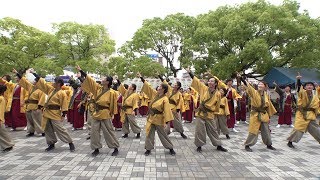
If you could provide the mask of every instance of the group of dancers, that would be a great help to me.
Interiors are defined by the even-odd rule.
[[[35,78],[30,80],[13,70],[16,75],[16,84],[11,82],[9,76],[3,76],[0,80],[0,145],[4,152],[12,150],[14,143],[5,129],[5,125],[16,129],[16,123],[7,122],[8,119],[21,122],[21,118],[27,118],[27,137],[33,136],[37,133],[45,137],[48,147],[44,150],[53,151],[57,138],[68,144],[71,152],[75,151],[75,146],[69,133],[64,126],[64,121],[67,117],[68,121],[73,124],[74,130],[83,129],[85,118],[88,124],[90,144],[92,151],[92,156],[97,156],[102,148],[101,139],[101,130],[108,147],[113,149],[112,156],[118,156],[120,145],[114,131],[121,128],[123,132],[122,138],[128,138],[131,129],[137,139],[141,137],[141,129],[136,120],[137,111],[141,115],[147,115],[145,127],[145,155],[148,156],[154,148],[155,136],[156,131],[163,146],[168,149],[171,155],[176,155],[173,144],[168,136],[173,128],[179,133],[183,139],[189,138],[185,135],[182,121],[191,122],[195,119],[195,136],[194,143],[198,152],[202,152],[202,148],[206,143],[207,135],[215,147],[220,151],[227,152],[227,149],[222,146],[222,142],[219,136],[221,131],[230,140],[229,130],[236,132],[236,120],[249,123],[249,134],[244,144],[245,150],[251,152],[251,147],[257,143],[259,133],[261,133],[262,140],[269,150],[276,150],[272,145],[271,135],[269,127],[270,117],[274,115],[277,111],[270,99],[266,83],[261,82],[255,87],[247,81],[245,77],[237,73],[237,78],[242,83],[238,91],[232,87],[233,78],[224,82],[209,73],[206,73],[207,80],[199,80],[188,68],[186,69],[192,80],[191,87],[185,92],[181,91],[181,84],[178,80],[173,86],[166,80],[159,76],[162,82],[154,89],[139,72],[137,75],[143,84],[140,94],[136,92],[136,84],[126,85],[110,76],[103,77],[101,82],[97,82],[77,66],[79,73],[78,79],[70,82],[70,86],[65,86],[62,78],[55,78],[53,83],[48,83],[32,70],[31,72]],[[288,146],[294,149],[293,142],[297,143],[307,131],[320,143],[320,127],[316,120],[317,116],[320,112],[320,88],[312,82],[301,83],[302,76],[297,74],[297,102],[288,85],[283,91],[275,82],[275,90],[279,94],[278,107],[279,114],[278,127],[283,124],[292,125],[291,116],[294,104],[297,108],[293,130],[288,138]],[[247,104],[250,105],[249,122],[246,121]],[[20,104],[17,109],[11,108],[15,103]]]

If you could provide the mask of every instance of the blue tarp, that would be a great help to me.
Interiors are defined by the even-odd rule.
[[[274,67],[267,73],[263,79],[263,81],[267,82],[271,88],[272,86],[273,88],[273,83],[274,81],[281,87],[288,85],[290,85],[292,88],[295,87],[297,73],[299,72],[302,77],[302,82],[316,82],[320,85],[320,71],[316,69],[296,68],[288,68]]]

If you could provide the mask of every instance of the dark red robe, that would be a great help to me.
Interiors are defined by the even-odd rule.
[[[283,110],[279,112],[278,123],[280,125],[286,124],[287,125],[291,125],[292,123],[292,103],[293,97],[292,99],[292,94],[288,95],[285,101],[283,106]]]
[[[235,116],[234,101],[232,95],[232,91],[230,91],[232,90],[228,91],[227,96],[226,95],[228,102],[228,104],[230,113],[230,117],[231,118],[227,119],[227,122],[228,128],[234,128],[235,126]]]
[[[114,127],[117,128],[122,128],[122,123],[120,119],[121,119],[120,113],[121,111],[121,106],[119,104],[123,103],[122,102],[122,97],[120,94],[117,101],[118,104],[118,113],[114,115],[114,117],[112,121]]]
[[[84,126],[84,109],[81,107],[78,108],[78,106],[80,103],[82,99],[83,93],[81,89],[79,93],[77,89],[76,95],[75,93],[73,98],[72,96],[71,102],[72,101],[73,101],[70,107],[71,107],[68,112],[72,119],[73,128],[78,129],[83,128]]]
[[[25,113],[21,113],[21,104],[20,100],[21,88],[19,85],[14,91],[12,102],[12,104],[10,112],[6,113],[5,114],[5,123],[8,127],[12,127],[12,129],[15,129],[21,127],[25,127],[27,126],[27,122]]]
[[[194,115],[193,117],[194,109],[194,105],[193,98],[191,95],[191,99],[189,103],[189,110],[187,110],[183,113],[184,115],[184,120],[191,123],[193,119]]]
[[[236,119],[239,121],[246,121],[246,116],[247,108],[246,110],[247,101],[247,97],[246,93],[243,93],[242,96],[243,97],[238,100],[238,107],[236,115]]]

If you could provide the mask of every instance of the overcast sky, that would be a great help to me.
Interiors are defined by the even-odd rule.
[[[51,31],[51,24],[67,21],[73,21],[86,24],[90,23],[97,24],[103,24],[108,30],[112,38],[116,41],[117,47],[121,46],[125,41],[130,40],[135,31],[141,26],[144,19],[155,17],[165,17],[166,15],[175,13],[182,12],[188,15],[196,15],[208,12],[209,10],[213,10],[220,6],[228,4],[230,5],[239,4],[250,1],[248,0],[3,0],[1,3],[0,18],[7,17],[11,17],[19,19],[24,23],[45,31]],[[319,17],[320,13],[319,9],[320,5],[320,0],[298,0],[301,5],[301,9],[307,9],[312,17]],[[282,2],[281,0],[269,0],[271,3],[278,4]]]

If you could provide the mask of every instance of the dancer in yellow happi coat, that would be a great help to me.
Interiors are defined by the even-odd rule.
[[[63,122],[68,110],[68,105],[66,99],[66,94],[61,88],[64,84],[62,78],[55,78],[54,82],[52,86],[45,82],[44,78],[41,78],[35,73],[31,71],[32,74],[36,77],[35,80],[36,81],[35,88],[40,90],[48,96],[48,98],[44,107],[43,116],[41,126],[45,133],[45,136],[48,146],[45,150],[50,151],[55,148],[55,144],[57,141],[56,133],[60,140],[66,143],[69,143],[69,147],[71,152],[75,151],[75,147],[71,138],[71,137],[64,126],[64,122]]]
[[[162,76],[159,75],[159,77],[163,83],[168,85],[168,93],[167,93],[170,105],[170,110],[171,108],[174,118],[173,122],[172,120],[173,126],[173,128],[178,132],[179,132],[182,138],[187,139],[187,137],[184,133],[184,130],[182,124],[181,113],[185,112],[184,100],[182,95],[180,91],[179,91],[181,87],[181,82],[177,81],[174,86],[174,88],[171,87],[166,80],[163,79]],[[165,130],[167,134],[170,134],[170,124],[168,124]]]
[[[267,146],[267,148],[272,150],[276,150],[272,145],[271,137],[270,133],[269,126],[270,117],[276,113],[276,111],[266,91],[266,84],[262,82],[258,82],[258,90],[255,90],[253,86],[248,82],[242,78],[240,74],[238,74],[238,76],[244,84],[246,88],[246,90],[250,98],[251,106],[250,116],[249,129],[249,134],[245,143],[245,150],[252,153],[252,149],[249,147],[256,144],[258,138],[259,130],[261,131],[261,136],[263,141]]]
[[[119,86],[118,91],[120,92],[123,97],[122,101],[121,114],[122,129],[124,133],[123,138],[127,138],[129,133],[130,133],[129,124],[132,130],[136,135],[137,133],[136,138],[140,138],[140,135],[141,129],[138,125],[135,119],[135,111],[138,110],[138,102],[140,97],[139,96],[136,92],[136,86],[135,84],[131,84],[128,88],[128,90],[126,89],[122,83],[118,80],[117,79]]]
[[[297,105],[298,109],[295,116],[295,121],[294,128],[287,140],[288,140],[288,145],[290,148],[294,148],[292,142],[298,143],[301,139],[304,133],[307,131],[320,143],[320,128],[319,124],[316,123],[316,117],[319,112],[319,97],[316,90],[315,94],[313,91],[315,87],[313,83],[311,82],[306,82],[304,86],[304,88],[301,84],[301,80],[302,76],[298,73],[297,80],[298,94],[298,98]]]
[[[200,104],[196,114],[196,123],[195,140],[194,142],[197,147],[197,152],[202,152],[202,146],[206,144],[206,136],[208,136],[214,146],[217,146],[217,150],[227,152],[227,149],[223,148],[219,135],[217,131],[216,122],[217,121],[215,113],[219,112],[221,97],[221,95],[217,87],[219,82],[214,78],[210,78],[208,82],[208,86],[206,85],[193,75],[193,74],[188,67],[186,70],[189,74],[192,79],[191,87],[193,87],[200,95]]]
[[[11,138],[5,128],[4,122],[5,122],[4,116],[6,104],[6,101],[4,97],[4,93],[6,90],[7,89],[5,85],[0,85],[0,146],[3,152],[8,152],[12,150],[14,145],[14,144]]]
[[[92,152],[92,156],[96,157],[99,153],[99,149],[103,147],[100,140],[100,131],[102,130],[105,140],[109,148],[113,148],[114,150],[111,156],[117,156],[118,154],[119,143],[117,139],[113,130],[112,120],[113,116],[117,113],[117,93],[111,88],[113,80],[111,76],[104,77],[101,82],[101,85],[99,84],[92,78],[83,71],[81,69],[78,65],[77,68],[80,73],[81,73],[81,77],[85,79],[84,80],[81,86],[84,91],[88,93],[93,93],[94,105],[95,109],[92,115],[91,129],[91,133],[90,137],[91,141],[91,149],[95,151]]]
[[[164,128],[166,124],[174,119],[172,112],[170,108],[170,104],[166,94],[168,91],[168,85],[163,83],[155,91],[148,82],[144,80],[140,73],[138,73],[138,77],[142,79],[143,85],[141,92],[145,93],[151,101],[149,108],[149,114],[147,118],[146,127],[145,125],[146,130],[146,134],[145,147],[146,151],[145,154],[146,156],[150,155],[152,149],[154,149],[155,131],[157,131],[158,136],[161,142],[165,148],[170,150],[171,156],[176,154],[173,149],[173,145],[168,136]]]
[[[45,136],[44,131],[41,127],[42,113],[42,109],[45,104],[46,95],[39,89],[35,88],[36,82],[34,79],[29,79],[29,81],[24,77],[22,77],[14,68],[14,72],[18,77],[20,79],[19,84],[22,87],[26,90],[27,90],[29,95],[28,96],[26,102],[25,100],[26,108],[26,117],[28,122],[27,127],[28,134],[25,136],[29,137],[33,136],[36,131],[37,133],[43,135],[41,136]]]

